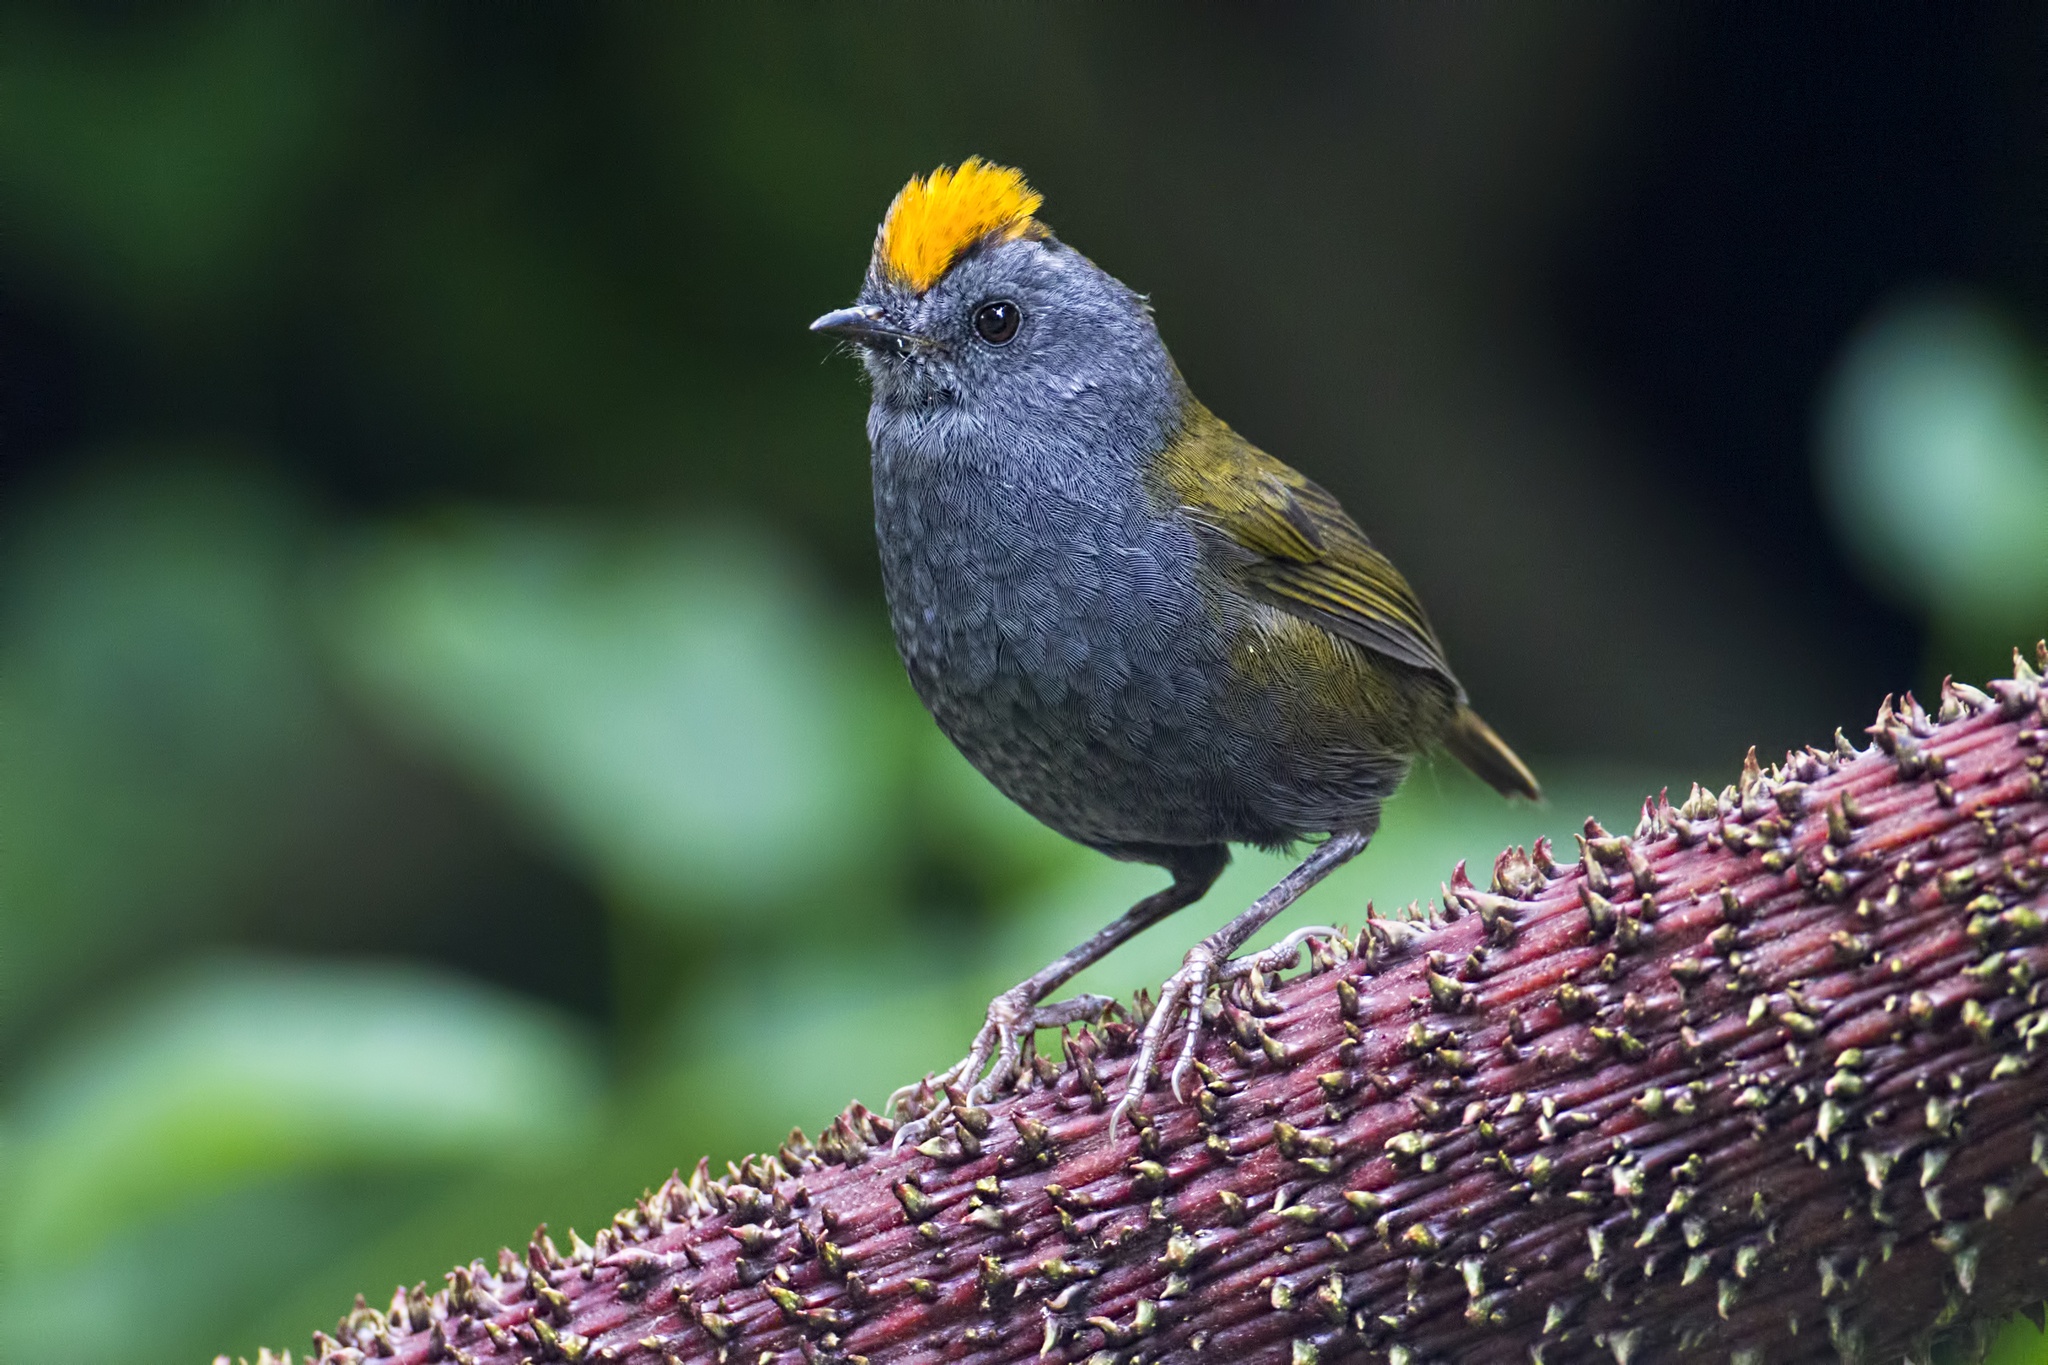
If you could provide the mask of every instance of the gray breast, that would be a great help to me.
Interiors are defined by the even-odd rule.
[[[931,462],[880,446],[875,461],[877,532],[893,627],[910,679],[938,722],[971,762],[1011,798],[1061,833],[1096,846],[1254,838],[1230,777],[1251,737],[1229,722],[1219,690],[1225,629],[1193,583],[1195,542],[1178,519],[1152,515],[1140,489],[1108,486],[1082,490],[1019,486],[994,470]]]

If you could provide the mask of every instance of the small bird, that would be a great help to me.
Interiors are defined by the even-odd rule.
[[[1369,843],[1386,800],[1418,754],[1439,743],[1502,794],[1541,799],[1535,776],[1472,709],[1412,588],[1326,490],[1242,438],[1194,397],[1163,343],[1147,301],[1055,236],[1037,216],[1042,200],[1019,171],[972,159],[909,181],[886,210],[858,302],[818,317],[810,329],[854,343],[872,386],[868,421],[878,547],[893,631],[911,683],[945,734],[1006,795],[1055,831],[1115,858],[1159,865],[1172,882],[994,1001],[966,1057],[930,1084],[965,1085],[976,1102],[1015,1084],[1033,1031],[1095,1017],[1111,1002],[1097,995],[1044,1004],[1064,982],[1149,925],[1201,898],[1224,870],[1233,842],[1277,850],[1324,835],[1300,864],[1247,910],[1195,946],[1162,988],[1112,1120],[1137,1113],[1176,1021],[1186,1019],[1171,1086],[1177,1095],[1196,1054],[1207,993],[1216,984],[1294,960],[1295,942],[1244,960],[1233,956],[1267,922]],[[924,1118],[907,1124],[899,1139],[927,1131]]]

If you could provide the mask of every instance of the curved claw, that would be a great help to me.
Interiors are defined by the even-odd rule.
[[[901,1123],[914,1122],[919,1115],[929,1111],[932,1106],[931,1096],[937,1091],[941,1083],[941,1077],[931,1075],[912,1085],[901,1087],[890,1094],[885,1103],[884,1112],[896,1118]],[[897,1142],[901,1143],[901,1130],[899,1126]]]
[[[886,1098],[883,1108],[883,1113],[908,1120],[930,1106],[917,1104],[917,1098],[921,1092],[928,1093],[936,1088],[936,1078],[928,1076],[918,1082],[897,1088]]]
[[[1044,1007],[1011,991],[994,999],[966,1057],[942,1073],[897,1091],[889,1099],[893,1110],[900,1099],[929,1095],[935,1097],[898,1129],[891,1150],[923,1140],[936,1130],[945,1107],[943,1096],[947,1088],[972,1081],[963,1098],[972,1106],[987,1103],[1024,1073],[1024,1046],[1039,1028],[1060,1027],[1084,1019],[1096,1019],[1113,1002],[1107,996],[1084,994]]]
[[[1334,938],[1338,931],[1332,926],[1309,926],[1293,932],[1279,942],[1259,952],[1226,961],[1218,967],[1217,980],[1235,980],[1256,971],[1267,972],[1285,971],[1298,964],[1302,945],[1310,938]]]
[[[1142,1033],[1140,1050],[1121,1097],[1110,1113],[1109,1140],[1114,1143],[1122,1117],[1142,1112],[1142,1100],[1172,1023],[1175,1010],[1184,1010],[1183,1042],[1168,1081],[1177,1102],[1186,1103],[1185,1082],[1195,1063],[1204,1023],[1203,1004],[1212,985],[1254,973],[1283,970],[1298,961],[1302,944],[1311,937],[1334,937],[1335,930],[1323,925],[1296,930],[1271,948],[1243,957],[1217,961],[1215,948],[1205,940],[1189,952],[1181,969],[1163,983],[1157,1003]]]
[[[912,1086],[902,1087],[890,1097],[889,1108],[906,1116],[891,1141],[891,1152],[924,1140],[936,1129],[936,1117],[944,1109],[943,1096],[947,1087],[957,1083],[958,1075],[967,1059],[944,1072],[930,1076]],[[896,1108],[899,1097],[905,1096],[914,1101],[920,1096],[928,1097],[922,1106],[906,1103],[900,1110]]]
[[[1180,1096],[1180,1085],[1195,1048],[1201,1024],[1200,1002],[1217,976],[1213,951],[1203,942],[1190,951],[1182,968],[1162,984],[1159,997],[1141,1035],[1139,1054],[1132,1067],[1122,1096],[1111,1111],[1109,1137],[1114,1142],[1121,1117],[1142,1112],[1142,1101],[1176,1010],[1186,1007],[1190,1028],[1185,1048],[1172,1076],[1177,1100]]]
[[[1196,1053],[1204,1021],[1199,1001],[1205,996],[1208,988],[1206,982],[1190,999],[1186,1012],[1187,1019],[1183,1045],[1170,1077],[1171,1088],[1176,1100],[1184,1104],[1187,1100],[1183,1090],[1183,1084],[1196,1059]]]
[[[997,1047],[993,1066],[980,1076],[967,1091],[968,1103],[978,1105],[993,1099],[1001,1087],[1014,1081],[1020,1070],[1022,1050],[1022,1036],[1016,1028],[997,1026]]]
[[[895,1153],[907,1145],[912,1145],[925,1139],[930,1133],[933,1127],[930,1114],[918,1118],[909,1120],[899,1126],[891,1143],[891,1154]]]

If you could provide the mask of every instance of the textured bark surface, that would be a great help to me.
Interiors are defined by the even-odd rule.
[[[1632,838],[1589,828],[1575,857],[1509,850],[1484,891],[1458,873],[1427,923],[1373,920],[1357,940],[1318,944],[1310,973],[1221,1001],[1194,1104],[1154,1091],[1150,1123],[1109,1141],[1106,1108],[1132,1052],[1127,1021],[1081,1032],[1025,1093],[966,1110],[922,1149],[889,1152],[889,1124],[859,1108],[720,1179],[671,1180],[594,1237],[456,1269],[441,1293],[400,1292],[387,1312],[360,1307],[314,1347],[320,1362],[621,1360],[638,1362],[1001,1361],[1457,1362],[1922,1360],[1936,1336],[1982,1339],[1999,1318],[2048,1296],[2048,985],[2048,691],[2026,667],[1989,693],[1947,689],[1937,718],[1912,703],[1880,713],[1870,747],[1810,751],[1677,806],[1653,799]]]

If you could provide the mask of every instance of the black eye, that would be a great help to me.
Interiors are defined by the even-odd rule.
[[[1021,325],[1022,310],[1015,302],[1004,299],[983,303],[974,314],[974,328],[982,339],[992,345],[1001,346],[1013,339]]]

